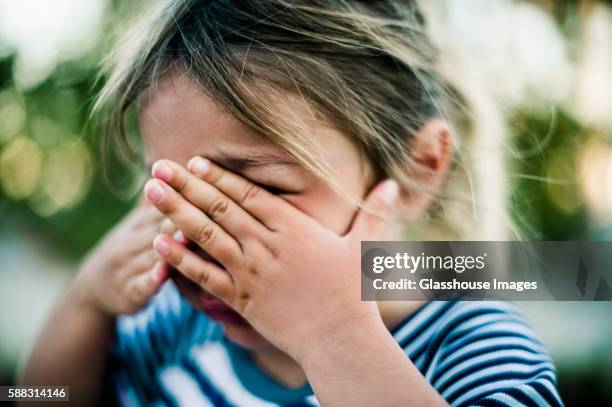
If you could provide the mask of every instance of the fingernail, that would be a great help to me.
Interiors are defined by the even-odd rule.
[[[193,173],[198,176],[202,176],[206,174],[210,168],[210,161],[201,157],[197,156],[192,158],[187,165],[188,169]]]
[[[154,240],[153,244],[155,249],[159,254],[163,256],[167,256],[169,254],[170,250],[170,246],[163,236],[157,236]]]
[[[381,198],[385,203],[390,204],[394,203],[398,195],[399,190],[397,182],[393,180],[387,180],[381,188],[380,195]]]
[[[174,174],[173,171],[168,164],[163,161],[157,161],[152,168],[152,175],[167,182],[170,182]]]
[[[149,180],[145,186],[144,191],[148,199],[154,203],[160,203],[166,195],[164,188],[160,182],[156,180]]]

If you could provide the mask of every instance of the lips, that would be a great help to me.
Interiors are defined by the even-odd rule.
[[[247,323],[237,312],[215,297],[205,292],[200,295],[200,299],[199,303],[201,308],[211,319],[224,323],[246,325]]]
[[[222,323],[231,324],[247,325],[247,321],[230,307],[222,301],[208,292],[198,288],[198,299],[196,305],[212,319]],[[203,259],[212,263],[225,270],[223,266],[193,242],[187,243],[187,247]]]

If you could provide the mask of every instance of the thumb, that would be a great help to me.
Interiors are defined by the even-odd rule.
[[[366,198],[364,207],[358,213],[349,234],[360,240],[374,240],[381,236],[385,229],[387,221],[386,219],[391,212],[399,194],[399,188],[396,181],[389,179],[378,184],[370,193]]]

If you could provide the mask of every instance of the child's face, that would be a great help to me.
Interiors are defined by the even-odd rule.
[[[338,234],[343,234],[347,231],[356,212],[353,205],[335,192],[322,180],[310,174],[296,163],[284,150],[262,137],[227,113],[200,90],[178,69],[164,76],[154,92],[143,97],[140,124],[148,164],[162,158],[166,158],[184,165],[194,156],[198,155],[206,157],[239,174],[279,194],[297,208]],[[308,124],[312,136],[321,145],[322,157],[333,169],[347,191],[361,197],[366,193],[366,169],[357,148],[339,132],[315,122],[307,113],[300,118]],[[197,286],[178,273],[174,273],[174,279],[182,294],[196,307],[223,324],[228,338],[246,347],[257,348],[268,346],[266,341],[261,337],[244,321]]]

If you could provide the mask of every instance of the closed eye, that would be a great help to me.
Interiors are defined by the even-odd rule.
[[[282,187],[268,184],[263,182],[259,182],[249,178],[245,177],[248,180],[259,187],[275,195],[293,195],[298,194],[302,191],[295,189],[289,189],[285,187]],[[243,176],[244,178],[244,173]]]
[[[286,191],[277,187],[272,186],[254,182],[255,184],[269,192],[275,195],[290,194],[291,192]]]

